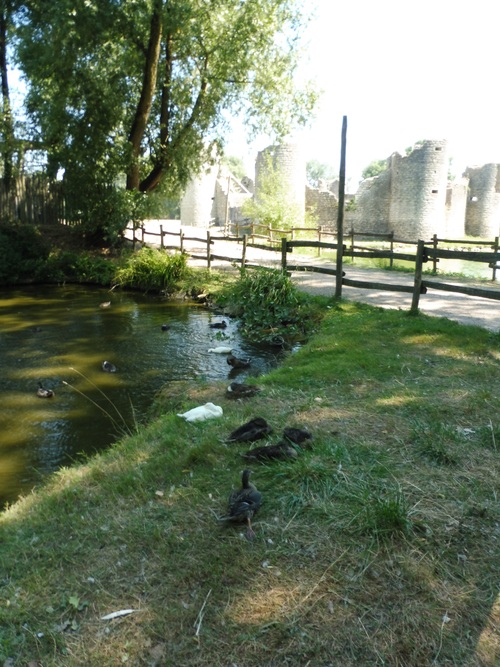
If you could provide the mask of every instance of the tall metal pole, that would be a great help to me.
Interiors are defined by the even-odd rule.
[[[336,283],[335,296],[340,298],[342,294],[342,285],[343,245],[343,239],[345,188],[346,154],[347,117],[347,116],[343,117],[341,140],[341,155],[339,175],[339,194],[337,224],[337,245],[336,268]]]

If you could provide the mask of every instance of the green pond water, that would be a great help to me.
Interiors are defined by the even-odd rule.
[[[180,380],[243,380],[266,372],[278,364],[280,356],[278,350],[257,348],[241,340],[236,323],[226,318],[229,326],[222,331],[210,328],[210,323],[221,319],[202,307],[134,293],[77,286],[57,287],[36,287],[0,291],[0,507],[30,490],[49,473],[109,446],[119,435],[119,429],[144,420],[159,388]],[[208,352],[209,348],[228,344],[236,356],[251,357],[252,363],[248,370],[236,371],[227,364],[225,356]],[[54,391],[53,398],[40,398],[36,395],[39,384]],[[115,373],[104,372],[101,365],[105,359],[117,367]],[[104,308],[99,305],[109,301],[111,306]],[[167,331],[162,330],[163,323],[170,325]]]

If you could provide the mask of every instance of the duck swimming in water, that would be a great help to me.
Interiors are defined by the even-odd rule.
[[[161,325],[161,330],[164,331],[168,331],[170,329],[170,325],[169,325],[165,323]]]
[[[55,393],[52,389],[44,388],[40,382],[38,384],[39,386],[37,390],[37,396],[41,398],[50,398],[54,397]]]
[[[102,370],[106,372],[112,373],[116,372],[117,369],[115,365],[110,362],[106,360],[102,362]]]
[[[210,323],[210,328],[219,329],[225,329],[227,326],[227,322],[224,320],[222,320],[222,321]]]
[[[258,491],[254,485],[249,482],[251,471],[247,469],[242,472],[242,484],[241,489],[232,491],[228,503],[228,513],[224,516],[220,517],[220,520],[228,521],[238,523],[247,522],[247,531],[246,535],[248,539],[253,539],[255,534],[252,528],[251,521],[262,504],[262,494]]]
[[[227,364],[237,369],[249,368],[251,364],[250,360],[238,358],[231,354],[227,358]]]

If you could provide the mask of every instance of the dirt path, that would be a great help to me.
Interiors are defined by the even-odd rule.
[[[495,332],[500,331],[500,301],[435,290],[429,287],[428,292],[420,297],[419,307],[422,313],[447,318],[466,324],[479,326]],[[409,310],[411,305],[412,293],[362,289],[344,286],[342,288],[342,298],[385,308]],[[405,284],[413,286],[414,276],[410,274],[373,269],[359,268],[354,265],[346,264],[344,270],[346,277],[352,279],[399,285]],[[335,292],[335,276],[300,271],[292,273],[292,278],[299,288],[313,294],[332,296]],[[280,266],[279,253],[272,253],[247,247],[247,261],[270,266]],[[241,258],[242,246],[234,242],[218,241],[211,251],[218,255],[234,257],[236,264]],[[323,259],[294,253],[293,260],[294,264],[324,266],[335,268],[334,264]],[[206,245],[186,242],[186,249],[190,252],[206,256]],[[191,235],[200,238],[206,237],[206,230],[197,228],[183,228],[187,236]],[[235,270],[229,262],[214,260],[211,267],[224,270]],[[193,266],[207,267],[206,260],[191,259],[189,263]],[[146,235],[145,240],[147,244],[158,244],[158,237]],[[491,291],[500,292],[500,285],[491,283]],[[432,285],[432,277],[424,276],[425,284]],[[212,232],[214,236],[221,235],[223,231],[218,228]],[[490,289],[490,283],[481,283],[481,288]],[[446,280],[450,283],[461,284],[456,280]],[[151,231],[158,230],[152,225]]]

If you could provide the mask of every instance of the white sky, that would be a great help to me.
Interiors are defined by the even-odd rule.
[[[363,168],[374,160],[383,159],[423,139],[447,139],[453,170],[459,176],[467,166],[492,162],[500,163],[500,80],[498,66],[500,6],[495,0],[476,0],[470,4],[453,0],[417,0],[303,0],[305,7],[318,7],[308,30],[307,71],[324,92],[311,127],[295,137],[304,145],[307,160],[316,159],[339,168],[342,117],[347,115],[347,177],[356,186]],[[249,147],[237,130],[226,152],[244,157],[246,164],[253,164],[257,152],[270,143],[264,139]]]

